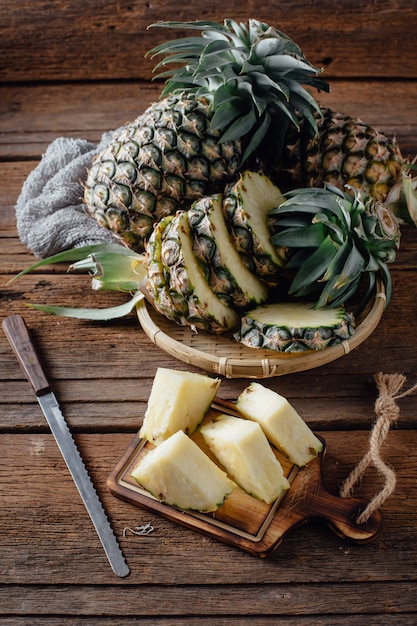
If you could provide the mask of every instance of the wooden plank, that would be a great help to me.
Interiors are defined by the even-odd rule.
[[[244,6],[236,0],[229,1],[226,14],[223,3],[213,0],[208,15],[206,6],[195,6],[191,17],[188,5],[181,6],[171,0],[163,0],[154,5],[141,1],[135,3],[112,0],[107,2],[74,0],[70,2],[59,0],[50,5],[39,0],[23,0],[13,3],[1,3],[0,12],[2,57],[0,63],[0,77],[2,81],[59,80],[91,80],[115,78],[149,80],[154,61],[143,57],[150,48],[172,36],[183,36],[183,32],[171,33],[157,29],[147,30],[148,25],[162,19],[186,21],[192,19],[207,19],[220,22],[227,16],[243,22],[252,17],[265,21],[282,30],[297,42],[312,63],[325,67],[329,76],[416,78],[417,74],[413,34],[417,26],[416,1],[402,0],[395,3],[385,0],[378,2],[353,0],[345,1],[334,11],[334,3],[329,0],[314,3],[304,0],[291,5],[291,10],[285,5],[257,6],[255,15],[251,5]]]
[[[150,83],[124,82],[110,83],[97,82],[82,84],[29,84],[0,86],[0,160],[38,160],[51,141],[60,135],[97,142],[103,134],[135,119],[145,108],[159,97],[160,88]],[[417,116],[414,104],[417,99],[417,82],[396,80],[392,82],[377,80],[354,82],[350,80],[332,81],[330,94],[315,94],[316,99],[323,105],[364,120],[390,136],[396,136],[405,156],[417,154]]]
[[[258,585],[300,585],[306,586],[319,583],[342,583],[369,590],[365,582],[389,586],[414,582],[417,547],[413,539],[417,531],[415,515],[416,497],[412,468],[416,466],[417,436],[415,432],[401,432],[392,430],[384,445],[383,457],[394,469],[397,476],[397,490],[383,505],[384,520],[381,535],[372,543],[360,546],[345,543],[318,522],[301,527],[288,537],[271,558],[258,559],[174,524],[111,496],[106,489],[107,477],[131,440],[131,434],[76,435],[76,440],[122,545],[133,574],[122,583],[138,592],[137,585],[168,585],[174,594],[184,592],[184,599],[197,585],[212,586],[214,594],[226,585],[241,586],[259,590]],[[12,585],[29,585],[40,579],[45,586],[52,585],[90,585],[92,580],[97,585],[96,604],[100,604],[99,585],[115,583],[96,535],[51,435],[41,434],[2,435],[2,463],[0,467],[0,521],[3,530],[0,539],[2,558],[1,582]],[[338,433],[326,431],[327,451],[323,471],[326,488],[333,493],[367,449],[367,432]],[[381,480],[370,470],[356,494],[369,500],[381,486]],[[341,602],[340,613],[350,612],[348,598],[331,601],[329,593],[328,606],[314,608],[316,612],[338,611],[336,603]],[[148,524],[155,528],[149,535],[138,537],[127,532],[123,538],[123,529]],[[405,593],[396,610],[410,611],[415,595]],[[268,608],[259,597],[254,611],[269,614]],[[7,598],[4,594],[1,605],[6,614],[13,611],[12,604],[3,605]],[[372,605],[374,611],[380,611],[378,595]],[[249,609],[242,596],[243,606],[238,609],[243,614]],[[199,605],[195,613],[213,610]],[[32,613],[37,611],[34,598],[30,602]],[[363,610],[359,599],[354,612]],[[174,589],[179,579],[182,583],[176,593]],[[307,607],[300,597],[297,605]],[[208,601],[204,592],[201,604]]]
[[[10,585],[3,593],[6,597],[0,599],[7,603],[10,615],[21,613],[22,596],[24,596],[24,611],[46,616],[56,613],[65,616],[73,615],[93,619],[101,606],[100,613],[103,617],[118,615],[120,619],[141,616],[149,618],[155,614],[155,604],[160,618],[176,616],[185,620],[198,614],[222,624],[229,623],[229,618],[251,616],[254,621],[245,623],[259,623],[255,616],[261,614],[287,620],[288,613],[309,616],[309,620],[297,623],[323,624],[322,617],[332,615],[330,624],[351,622],[339,622],[339,616],[351,615],[353,611],[368,623],[368,616],[371,610],[382,618],[391,624],[391,615],[403,612],[412,612],[417,598],[415,585],[411,582],[403,582],[395,585],[385,584],[378,585],[362,584],[343,585],[331,584],[324,587],[320,585],[284,585],[264,584],[260,590],[257,586],[218,585],[210,590],[213,595],[210,601],[207,597],[207,587],[197,585],[192,588],[156,586],[141,587],[140,590],[126,586],[94,588],[88,585],[78,586],[46,587],[41,594],[35,587],[17,587]],[[319,622],[309,621],[319,618]]]

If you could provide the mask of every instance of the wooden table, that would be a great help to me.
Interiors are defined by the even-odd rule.
[[[1,317],[22,313],[33,336],[81,452],[131,568],[131,576],[120,580],[113,575],[92,525],[31,390],[5,338],[0,332],[0,561],[0,621],[3,626],[66,625],[202,624],[369,625],[411,625],[417,623],[417,499],[416,480],[417,456],[416,397],[399,399],[400,419],[383,444],[382,455],[398,476],[396,491],[383,505],[383,530],[373,544],[349,545],[317,521],[295,530],[269,559],[257,559],[111,496],[105,481],[140,426],[157,366],[196,371],[164,353],[147,339],[134,315],[112,323],[93,323],[53,317],[25,308],[27,302],[65,304],[98,307],[125,301],[120,294],[91,292],[89,277],[66,275],[64,266],[45,267],[8,286],[8,280],[35,260],[16,235],[14,206],[22,185],[54,137],[73,136],[97,141],[102,133],[132,119],[158,96],[159,86],[149,83],[149,62],[142,63],[143,53],[158,41],[145,26],[161,18],[194,19],[186,10],[166,1],[164,7],[120,2],[74,2],[56,2],[53,11],[39,1],[0,8],[3,17],[0,99],[0,147]],[[417,67],[413,37],[417,28],[416,3],[344,3],[336,20],[331,2],[299,2],[292,13],[276,7],[276,24],[297,40],[314,63],[326,65],[326,76],[332,83],[332,94],[319,96],[322,103],[366,120],[398,139],[404,154],[417,154]],[[377,394],[373,375],[378,372],[406,374],[406,388],[417,382],[416,334],[417,230],[404,227],[398,258],[392,266],[394,296],[376,331],[364,344],[338,361],[304,373],[268,379],[263,383],[287,397],[309,425],[328,441],[323,473],[326,488],[333,494],[367,450]],[[381,479],[371,468],[355,493],[369,500],[381,488]],[[249,381],[223,379],[220,396],[233,401]],[[227,15],[247,19],[250,15],[232,1]],[[125,529],[150,524],[154,531],[139,537]],[[221,6],[215,3],[208,19],[222,20]],[[270,9],[264,8],[257,17],[272,22]]]

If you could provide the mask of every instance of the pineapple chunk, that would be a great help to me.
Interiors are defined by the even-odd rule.
[[[208,447],[226,470],[229,476],[234,479],[239,486],[251,495],[269,504],[281,495],[290,485],[283,472],[283,468],[275,456],[263,431],[259,424],[240,418],[222,414],[201,427],[200,431]]]
[[[252,382],[239,396],[236,405],[241,414],[251,420],[258,422],[262,428],[269,441],[281,451],[295,464],[301,467],[313,459],[323,448],[322,443],[313,433],[296,411],[284,397],[258,383]]]
[[[144,488],[161,501],[185,510],[190,509],[205,512],[215,511],[220,506],[237,485],[201,450],[197,444],[182,431],[178,431],[144,456],[133,470],[131,476]]]
[[[158,368],[155,376],[143,422],[139,432],[140,437],[144,438],[155,445],[159,444],[177,431],[181,430],[190,435],[196,430],[213,400],[220,384],[220,379],[214,379],[206,375],[173,370],[166,368]]]

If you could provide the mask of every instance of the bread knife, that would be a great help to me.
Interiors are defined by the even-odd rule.
[[[42,410],[92,521],[113,571],[118,577],[126,577],[130,571],[117,540],[105,511],[93,484],[54,394],[47,379],[23,318],[19,315],[10,315],[4,319],[2,325],[7,338],[23,370],[35,393]]]

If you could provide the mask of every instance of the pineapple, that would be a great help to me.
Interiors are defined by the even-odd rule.
[[[193,251],[193,246],[187,212],[180,212],[173,217],[168,226],[162,233],[161,250],[161,263],[169,285],[169,297],[185,309],[184,313],[174,314],[173,318],[179,325],[188,325],[195,330],[199,328],[216,332],[223,332],[235,328],[238,323],[239,318],[236,311],[218,297],[210,287],[204,269],[198,261]],[[160,296],[157,288],[155,306],[159,309]],[[164,310],[160,309],[160,313],[164,314]]]
[[[256,210],[257,204],[252,206],[249,226],[269,223],[270,241],[285,261],[281,267],[276,267],[277,275],[275,281],[262,281],[257,274],[250,283],[241,263],[230,253],[230,214],[223,212],[224,221],[219,215],[220,194],[199,201],[191,209],[164,217],[156,224],[147,244],[146,254],[136,253],[116,244],[92,247],[65,252],[37,263],[23,273],[47,263],[79,259],[70,268],[88,270],[92,273],[95,287],[134,291],[137,276],[136,289],[130,303],[111,309],[96,310],[74,309],[36,305],[38,309],[51,313],[87,319],[110,319],[130,313],[144,292],[160,313],[175,323],[188,326],[192,329],[220,333],[230,331],[246,335],[249,340],[258,343],[258,333],[252,336],[247,333],[248,315],[242,327],[240,320],[256,301],[271,304],[298,299],[312,304],[317,309],[337,308],[347,303],[355,303],[355,315],[359,314],[375,288],[377,274],[381,276],[385,286],[386,304],[391,300],[392,282],[388,266],[395,258],[400,234],[397,220],[389,209],[380,203],[369,200],[364,204],[355,188],[350,195],[329,185],[325,188],[304,188],[285,194],[285,201],[270,211]],[[314,338],[310,330],[302,331],[309,347],[319,348],[328,331],[324,326]],[[330,345],[338,334],[342,340],[351,330],[352,324],[346,319],[347,326],[336,324],[334,334],[330,339]],[[232,301],[230,289],[238,284],[247,299]],[[265,177],[259,174],[257,186],[261,196]],[[223,282],[212,277],[215,273],[229,278]],[[245,203],[246,193],[242,185],[240,194]],[[247,183],[256,176],[242,175]],[[283,326],[294,327],[290,320],[286,319]],[[265,196],[269,197],[271,187],[267,183]],[[267,291],[258,287],[261,281]],[[223,198],[223,207],[227,196],[227,191]]]
[[[158,500],[185,510],[189,509],[204,512],[211,512],[218,509],[237,486],[199,447],[196,443],[180,430],[144,455],[132,471],[131,475],[137,483],[152,494]]]
[[[354,320],[353,315],[346,312],[343,306],[335,308],[316,309],[310,304],[295,302],[284,302],[262,305],[245,313],[241,320],[241,327],[235,335],[236,340],[249,347],[268,349],[287,353],[302,352],[309,350],[320,350],[347,340],[354,332]]]
[[[201,427],[200,431],[208,447],[230,476],[241,488],[258,499],[270,504],[285,492],[290,486],[282,467],[273,452],[259,424],[233,416],[220,414]]]
[[[296,411],[284,397],[256,382],[252,382],[238,397],[236,406],[240,413],[249,419],[259,423],[269,441],[285,455],[296,465],[302,467],[312,460],[323,448],[323,444],[310,429]]]
[[[151,106],[133,122],[123,127],[94,159],[85,183],[84,200],[88,211],[102,226],[115,232],[126,245],[139,252],[143,251],[145,242],[151,233],[155,222],[168,215],[172,215],[181,208],[187,208],[196,199],[223,189],[225,184],[236,175],[241,156],[240,140],[219,143],[220,132],[208,129],[212,115],[205,99],[198,99],[191,95],[172,95]]]
[[[280,159],[275,162],[271,175],[283,189],[288,190],[306,186],[322,187],[326,182],[344,191],[346,186],[358,189],[365,200],[369,198],[385,203],[399,219],[417,226],[417,212],[416,179],[412,180],[407,171],[407,164],[396,141],[387,137],[379,131],[360,120],[322,107],[315,115],[319,132],[312,138],[308,128],[304,131],[305,121],[300,119],[300,129],[290,128],[285,141],[286,146]]]
[[[215,196],[208,197],[194,203],[188,213],[188,218],[193,236],[193,251],[201,266],[207,268],[207,276],[210,286],[217,295],[236,309],[246,308],[255,303],[264,302],[268,296],[267,287],[245,265],[231,238],[228,225],[223,214],[223,208],[224,198],[220,193]]]
[[[286,252],[284,248],[275,247],[272,243],[268,220],[270,212],[281,204],[284,200],[280,190],[263,173],[246,170],[242,174],[237,182],[229,185],[225,192],[223,207],[232,238],[235,246],[248,266],[259,278],[273,284],[280,282],[281,270],[286,260]]]
[[[161,22],[153,26],[201,30],[201,36],[169,41],[151,50],[150,55],[167,55],[155,68],[176,67],[156,75],[167,79],[161,98],[134,121],[125,125],[94,160],[88,174],[85,186],[84,200],[88,211],[102,226],[112,230],[132,249],[142,252],[156,222],[163,217],[188,208],[192,202],[201,197],[223,192],[226,184],[236,179],[240,167],[251,158],[256,160],[256,153],[276,152],[278,145],[283,147],[285,135],[290,125],[300,126],[296,111],[301,111],[311,134],[318,130],[313,113],[319,108],[312,96],[302,85],[328,90],[328,84],[317,77],[320,71],[309,63],[298,46],[284,34],[267,24],[252,19],[245,26],[227,18],[222,25],[212,22]],[[272,130],[274,135],[273,145],[267,141]]]
[[[160,367],[156,372],[142,426],[139,432],[140,437],[144,438],[156,446],[179,430],[191,435],[202,421],[216,394],[220,383],[220,378],[213,379],[205,375],[174,370]]]

